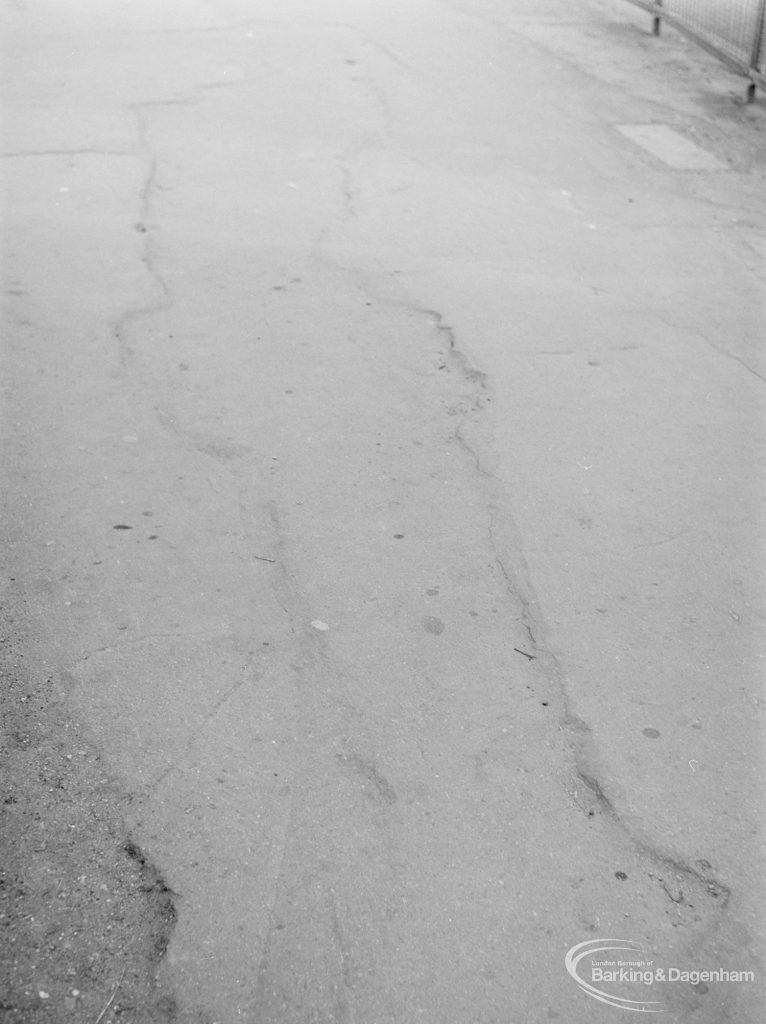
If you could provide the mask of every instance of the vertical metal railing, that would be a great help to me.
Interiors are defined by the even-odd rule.
[[[753,100],[757,86],[766,90],[766,0],[629,0],[651,14],[653,35],[659,35],[664,21],[693,39],[731,68],[749,78],[747,98]]]
[[[761,0],[754,37],[750,64],[752,69],[757,73],[762,75],[766,74],[766,0]]]

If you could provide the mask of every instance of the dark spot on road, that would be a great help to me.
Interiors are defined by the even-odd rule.
[[[624,881],[628,879],[628,875],[622,871],[617,871],[614,873],[617,880]]]
[[[429,596],[438,596],[439,592],[439,590],[435,588],[431,588],[426,590],[426,594]]]
[[[422,620],[422,624],[425,630],[435,635],[439,635],[443,632],[445,627],[442,620],[433,616],[424,616]]]
[[[142,867],[146,862],[143,853],[135,843],[129,841],[125,843],[124,848],[125,853],[132,859],[137,861]]]
[[[173,1020],[177,1019],[178,1009],[177,1004],[174,998],[165,994],[157,1002],[157,1011],[162,1019]]]
[[[468,612],[471,617],[478,617],[479,613],[477,611],[473,610],[472,610]]]
[[[287,389],[283,392],[286,394],[290,395],[294,393],[295,392],[291,389]]]
[[[153,534],[148,536],[148,540],[154,540],[158,539],[159,534],[158,536],[157,534]]]
[[[115,524],[112,529],[119,530],[131,530],[132,526],[125,524]]]
[[[405,535],[400,533],[398,533],[393,535],[395,539],[404,539]]]
[[[708,994],[709,990],[708,986],[703,982],[699,982],[699,983],[692,985],[692,990],[701,995]]]
[[[541,704],[545,707],[549,706],[549,702],[547,701],[542,701]]]
[[[661,734],[657,729],[653,728],[646,728],[642,730],[642,734],[648,738],[654,739],[659,738]]]
[[[232,442],[226,439],[211,437],[200,437],[196,442],[196,446],[199,451],[212,457],[223,461],[226,460],[244,457],[252,450],[249,445]]]
[[[133,226],[137,232],[143,233],[147,233],[147,228],[142,222],[138,222]]]
[[[188,371],[189,369],[189,364],[182,362],[178,364],[178,366],[179,370],[184,371]]]
[[[387,804],[394,804],[397,799],[397,794],[389,781],[378,768],[373,760],[351,752],[348,756],[336,755],[337,759],[350,765],[361,777],[366,784],[366,788],[368,795]]]

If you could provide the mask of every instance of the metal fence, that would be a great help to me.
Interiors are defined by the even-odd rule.
[[[766,89],[766,0],[629,0],[634,4],[650,12],[653,18],[654,33],[658,35],[663,20],[690,37],[733,69],[749,77],[748,99],[754,99],[756,86]]]

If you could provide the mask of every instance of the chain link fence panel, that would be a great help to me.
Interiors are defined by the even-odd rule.
[[[734,69],[749,76],[753,93],[756,84],[766,89],[766,0],[631,0],[629,1],[653,14],[655,34],[659,33],[660,25],[663,20],[691,37]]]

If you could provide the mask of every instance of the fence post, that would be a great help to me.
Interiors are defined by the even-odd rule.
[[[658,9],[662,7],[663,0],[655,0],[655,14],[653,18],[653,27],[652,31],[654,36],[659,36],[661,29],[661,18]]]

